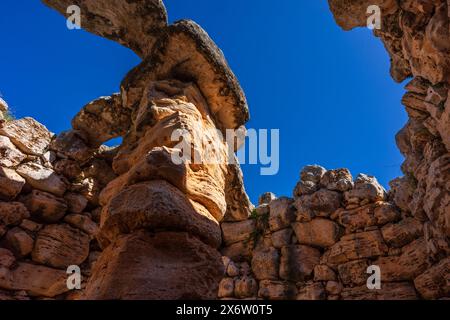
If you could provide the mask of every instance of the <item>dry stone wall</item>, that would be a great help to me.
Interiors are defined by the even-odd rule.
[[[272,194],[264,194],[249,220],[222,224],[224,246],[222,250],[226,275],[220,284],[219,299],[296,299],[300,300],[405,299],[436,299],[446,297],[450,294],[448,285],[449,267],[448,246],[441,247],[437,256],[435,242],[427,230],[429,226],[410,212],[404,211],[394,204],[392,192],[386,192],[374,177],[361,174],[354,180],[348,169],[326,170],[319,166],[307,166],[302,171],[300,180],[295,189],[293,198],[277,198]],[[381,269],[381,290],[373,290],[366,287],[372,272],[367,267],[376,265]]]
[[[450,69],[449,2],[442,0],[374,0],[328,0],[337,23],[345,30],[367,26],[367,8],[376,4],[381,10],[381,29],[374,32],[383,42],[391,58],[391,76],[399,82],[412,77],[406,86],[407,92],[402,100],[409,117],[408,122],[396,137],[398,146],[405,157],[402,169],[405,175],[391,182],[391,189],[387,194],[372,176],[359,175],[354,182],[347,169],[327,171],[319,166],[306,167],[301,174],[301,179],[294,192],[294,198],[271,199],[271,195],[265,195],[251,220],[230,224],[221,224],[225,246],[222,251],[227,274],[220,284],[219,298],[318,299],[437,299],[450,297],[450,262],[449,258],[450,214],[450,157],[449,153],[450,122],[449,73]],[[366,283],[368,277],[367,266],[378,265],[381,270],[382,290],[368,290]]]
[[[68,266],[79,265],[85,278],[91,274],[91,268],[101,251],[96,239],[100,218],[99,193],[115,177],[111,165],[115,150],[105,147],[89,148],[82,132],[70,131],[57,136],[48,131],[46,127],[30,118],[16,120],[0,121],[0,299],[70,298],[71,294],[66,284]],[[8,106],[3,102],[4,110],[5,112]]]

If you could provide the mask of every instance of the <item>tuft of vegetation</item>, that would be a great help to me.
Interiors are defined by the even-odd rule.
[[[250,219],[255,220],[255,226],[256,224],[255,230],[251,233],[247,242],[251,242],[253,246],[253,248],[255,248],[258,242],[264,235],[269,225],[269,212],[263,214],[259,214],[257,209],[254,209],[250,215]]]

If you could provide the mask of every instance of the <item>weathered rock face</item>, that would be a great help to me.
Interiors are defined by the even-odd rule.
[[[345,30],[367,26],[368,7],[375,4],[381,9],[382,25],[380,30],[375,30],[375,35],[380,37],[391,57],[391,76],[399,83],[409,77],[413,77],[406,87],[408,91],[402,100],[410,119],[397,136],[397,143],[406,160],[402,166],[405,176],[391,182],[391,190],[387,193],[374,177],[360,174],[354,181],[347,169],[327,170],[317,165],[305,167],[294,191],[295,222],[281,224],[282,232],[268,227],[256,229],[260,237],[255,247],[245,242],[225,243],[222,253],[226,255],[233,253],[235,259],[242,261],[258,258],[258,265],[270,265],[272,270],[280,269],[280,277],[259,281],[259,297],[270,299],[293,299],[293,291],[299,299],[358,299],[437,299],[449,297],[449,252],[450,190],[448,182],[450,177],[449,141],[450,137],[450,98],[449,5],[448,1],[338,0],[328,0],[337,23]],[[301,272],[304,268],[297,260],[284,257],[294,248],[298,248],[302,244],[319,249],[320,260],[313,261],[316,255],[312,252],[299,261],[312,261],[313,278]],[[381,267],[382,290],[368,290],[366,283],[368,279],[367,268],[373,265]],[[256,212],[272,215],[272,206],[261,203]],[[265,260],[261,260],[261,245],[272,254]],[[252,273],[259,275],[262,269],[257,267]],[[281,255],[279,266],[273,257]],[[224,231],[234,229],[228,224]],[[265,216],[261,214],[259,220],[263,220]],[[267,203],[274,202],[272,197]]]
[[[243,187],[242,176],[239,166],[233,162],[235,146],[229,146],[220,136],[227,129],[241,129],[249,117],[245,96],[221,52],[202,28],[192,21],[184,20],[168,26],[166,12],[162,1],[100,1],[82,0],[71,2],[63,0],[44,0],[46,4],[65,15],[68,5],[78,5],[81,10],[81,26],[92,33],[120,42],[134,51],[145,60],[129,73],[122,83],[120,94],[100,98],[85,106],[72,121],[73,129],[57,136],[48,146],[60,159],[55,164],[55,169],[60,175],[49,175],[50,170],[33,163],[33,171],[25,167],[18,171],[32,187],[58,196],[39,206],[37,197],[28,196],[28,207],[42,218],[50,216],[83,230],[79,245],[88,243],[90,235],[95,235],[103,251],[93,272],[83,297],[89,299],[119,298],[123,299],[216,298],[219,283],[223,275],[222,260],[217,250],[223,241],[219,222],[246,220],[250,214],[252,207]],[[49,231],[49,225],[39,232],[32,256],[34,260],[58,268],[73,260],[79,264],[86,259],[86,252],[80,248],[74,257],[61,257],[61,251],[75,236],[68,225],[60,224]],[[100,144],[117,137],[124,137],[123,142],[110,159],[105,171],[115,171],[111,178],[102,170],[97,170]],[[232,289],[242,297],[254,296],[256,282],[245,278],[232,284]],[[131,268],[148,279],[137,288],[132,278],[117,282],[123,271]],[[80,216],[86,208],[101,214],[98,229]],[[62,243],[47,244],[49,233],[62,232]],[[68,207],[56,211],[71,213],[60,216],[51,213],[61,199]],[[181,161],[174,160],[186,151],[181,143],[193,150],[192,158],[183,154]],[[64,188],[55,180],[64,174]],[[113,248],[119,248],[123,254],[117,255]],[[136,261],[134,266],[129,265],[128,259]],[[207,146],[214,143],[213,153]],[[180,138],[173,138],[178,129]],[[173,279],[173,286],[169,285],[168,279]],[[102,267],[109,270],[106,276]],[[147,277],[143,274],[152,270]]]
[[[308,166],[301,172],[301,179],[294,191],[294,199],[273,197],[266,203],[262,202],[250,220],[222,224],[222,231],[225,241],[222,250],[227,265],[251,264],[251,272],[246,271],[246,276],[257,280],[259,298],[267,299],[330,300],[344,299],[353,300],[416,299],[420,298],[433,299],[449,297],[448,244],[443,238],[433,239],[436,230],[429,221],[424,221],[397,207],[387,196],[385,191],[374,178],[360,174],[354,183],[349,170],[327,170],[317,166]],[[367,269],[372,266],[379,266],[381,273],[382,290],[370,290],[367,285],[371,273]],[[235,283],[244,273],[228,273],[222,283],[228,287]],[[309,189],[308,193],[299,192],[298,186],[308,182],[321,183],[321,188]],[[336,201],[333,210],[324,200],[323,194],[335,194]],[[228,292],[219,298],[242,298]]]
[[[41,124],[31,118],[24,118],[24,119],[9,121],[0,124],[0,135],[7,137],[13,142],[16,147],[26,154],[37,156],[41,156],[48,147],[52,137],[52,134]]]
[[[155,235],[142,230],[129,235],[123,235],[112,245],[107,248],[100,257],[93,270],[93,274],[85,292],[86,297],[100,299],[135,299],[139,300],[148,299],[213,299],[217,298],[218,285],[224,271],[220,254],[214,249],[186,233],[180,232],[161,232]]]
[[[45,4],[57,10],[63,15],[67,15],[67,8],[72,5],[78,5],[81,11],[81,27],[90,32],[120,43],[136,52],[142,59],[150,53],[155,42],[161,30],[167,26],[167,14],[163,2],[159,0],[132,1],[114,0],[43,0]]]

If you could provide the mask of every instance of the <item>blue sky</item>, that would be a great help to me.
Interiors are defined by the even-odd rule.
[[[203,26],[223,51],[246,93],[252,117],[248,128],[280,129],[280,172],[274,176],[260,176],[260,167],[253,165],[243,165],[246,187],[252,201],[256,202],[259,194],[267,191],[290,196],[299,176],[300,169],[307,164],[319,164],[329,168],[348,167],[355,177],[359,172],[375,175],[383,185],[401,174],[400,167],[403,159],[396,147],[394,136],[406,122],[406,114],[399,101],[404,92],[403,86],[395,83],[389,76],[389,58],[381,42],[366,29],[344,32],[337,27],[329,10],[326,0],[283,0],[278,2],[266,0],[232,0],[222,1],[200,0],[165,0],[171,22],[185,17],[193,19]],[[100,96],[117,92],[121,80],[132,67],[139,63],[139,58],[129,50],[117,44],[82,31],[69,31],[62,16],[44,6],[37,0],[1,0],[0,5],[0,28],[2,47],[0,51],[0,91],[17,117],[32,116],[57,133],[69,129],[72,117],[88,102]]]

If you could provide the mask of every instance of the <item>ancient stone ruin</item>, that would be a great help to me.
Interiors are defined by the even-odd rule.
[[[328,170],[317,165],[305,166],[291,198],[264,194],[255,208],[246,196],[240,165],[227,163],[174,163],[171,157],[179,151],[170,136],[176,128],[202,135],[217,143],[217,156],[229,157],[239,145],[230,146],[219,139],[219,133],[229,129],[242,130],[249,117],[245,95],[221,52],[203,29],[193,21],[183,20],[168,26],[166,10],[161,0],[42,0],[45,4],[64,14],[69,5],[76,4],[81,8],[83,29],[118,42],[134,51],[142,58],[142,63],[128,73],[120,87],[120,92],[90,102],[73,118],[71,130],[55,136],[33,118],[13,120],[9,117],[7,103],[0,99],[0,300],[55,299],[329,299],[438,299],[450,297],[450,153],[450,81],[449,0],[328,0],[337,23],[345,30],[366,26],[366,7],[376,4],[382,9],[382,28],[373,33],[383,41],[391,57],[391,76],[398,82],[411,78],[402,102],[409,116],[408,124],[397,134],[397,143],[406,160],[402,166],[404,176],[391,182],[391,190],[387,191],[373,177],[361,174],[354,178],[347,169]],[[67,267],[80,266],[83,278],[81,290],[67,288]],[[381,290],[367,288],[367,268],[373,265],[379,266],[382,278]],[[104,142],[123,136],[123,144],[116,148],[105,147]],[[202,159],[210,156],[202,146],[196,146],[194,152]]]

